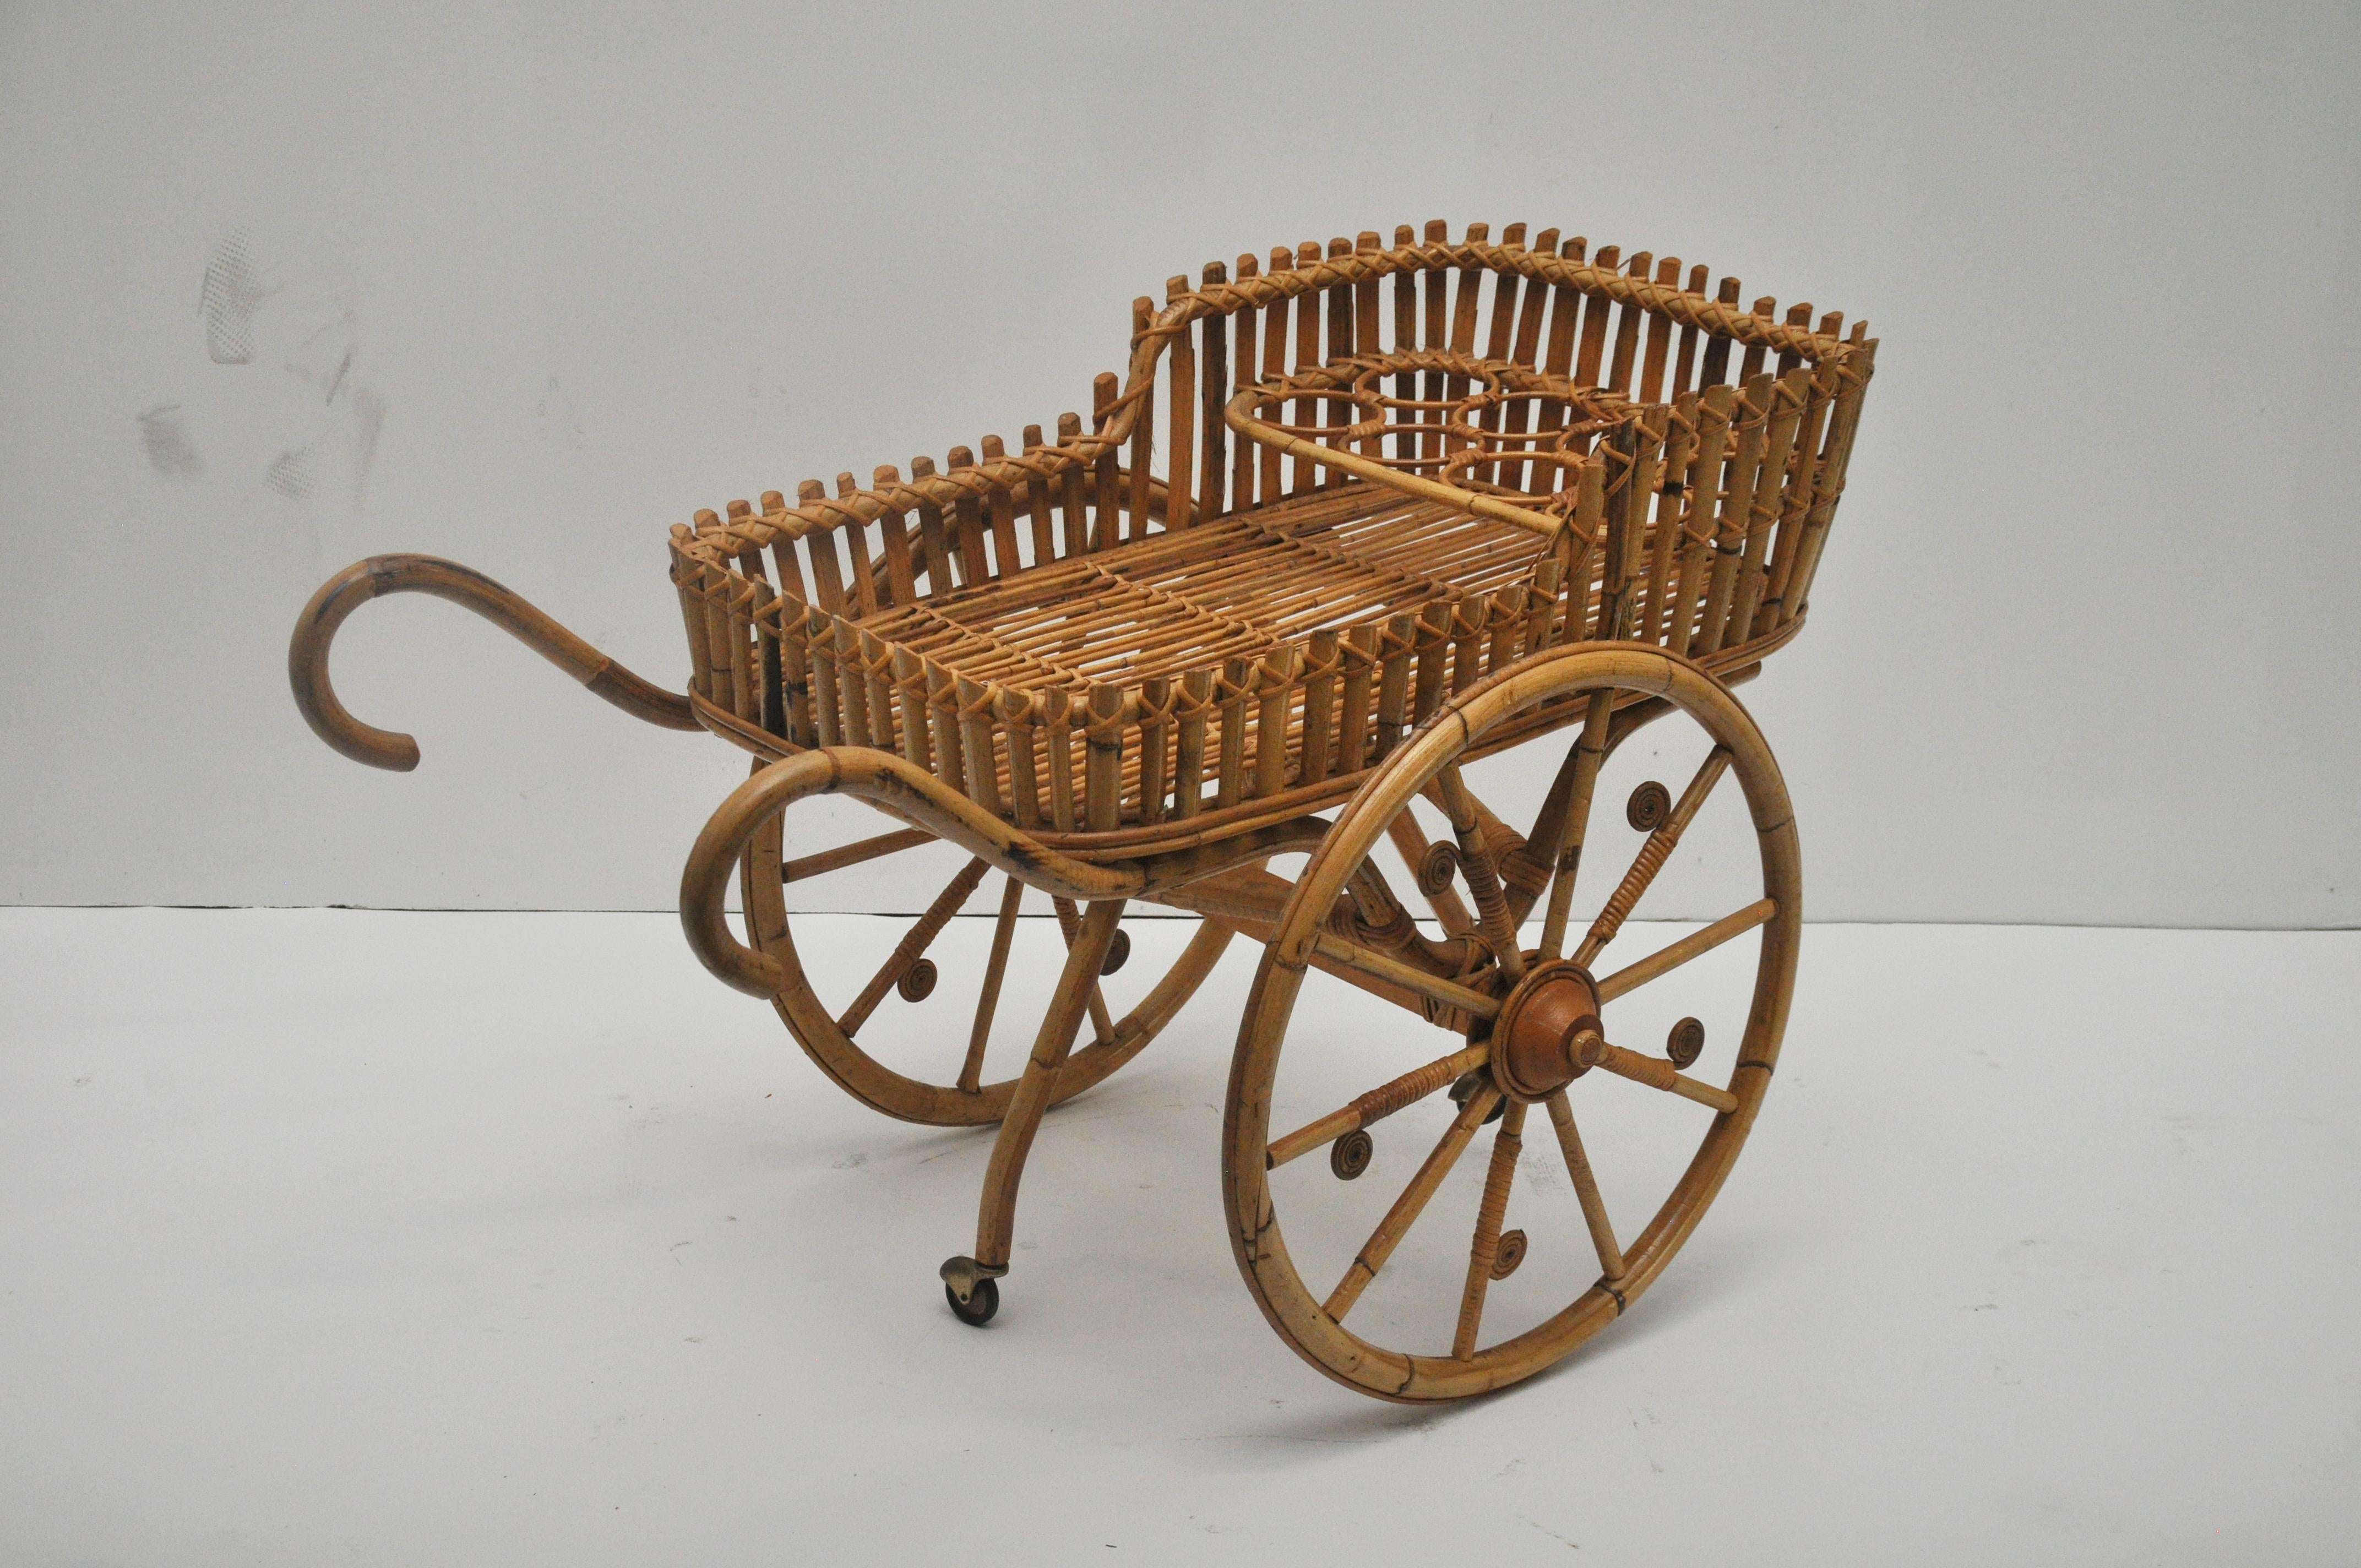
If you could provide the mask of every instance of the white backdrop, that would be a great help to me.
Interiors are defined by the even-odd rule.
[[[885,5],[825,16],[770,5],[639,10],[491,6],[5,9],[0,21],[0,898],[11,902],[665,907],[697,826],[743,770],[727,747],[635,726],[461,611],[416,598],[368,609],[339,641],[338,685],[360,717],[418,734],[426,761],[408,777],[360,770],[313,741],[285,693],[285,633],[320,577],[373,551],[446,553],[493,574],[653,679],[683,676],[662,535],[695,508],[1049,422],[1122,357],[1131,298],[1212,258],[1426,219],[1521,221],[1709,263],[1763,292],[1867,316],[1884,347],[1810,630],[1748,690],[1800,803],[1813,916],[1851,919],[2350,926],[2361,913],[2353,413],[2360,24],[2350,5],[1930,12],[1883,6],[989,8],[983,22]],[[911,890],[884,875],[851,889],[869,907],[906,905]]]

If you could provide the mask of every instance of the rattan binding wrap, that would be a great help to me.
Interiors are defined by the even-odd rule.
[[[1171,282],[1162,311],[1137,302],[1128,378],[1099,377],[1095,410],[1005,452],[996,441],[827,492],[815,482],[674,528],[672,547],[701,717],[758,754],[860,745],[895,751],[1043,840],[1137,854],[1235,832],[1333,804],[1451,693],[1535,650],[1571,640],[1634,640],[1670,648],[1723,672],[1753,663],[1796,630],[1839,494],[1875,343],[1805,306],[1740,311],[1735,279],[1706,294],[1707,269],[1540,236],[1473,225],[1455,245],[1431,224],[1424,242],[1310,245]]]

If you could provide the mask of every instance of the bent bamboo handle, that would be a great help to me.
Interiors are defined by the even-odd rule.
[[[615,662],[511,590],[481,574],[444,558],[406,554],[374,556],[347,567],[323,585],[299,617],[289,648],[289,676],[297,706],[313,731],[335,751],[370,766],[404,772],[415,769],[421,753],[412,735],[376,729],[355,718],[337,698],[328,674],[328,648],[341,624],[358,606],[376,597],[404,592],[423,593],[461,605],[506,630],[607,701],[631,715],[664,728],[686,730],[701,729],[686,696],[657,687]]]

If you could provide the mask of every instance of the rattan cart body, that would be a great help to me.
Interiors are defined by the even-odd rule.
[[[297,624],[290,668],[300,707],[331,746],[375,766],[413,767],[414,744],[352,718],[327,684],[327,647],[344,616],[372,595],[423,590],[486,613],[628,712],[678,729],[708,730],[752,753],[753,774],[715,811],[690,852],[680,895],[690,946],[720,980],[774,1003],[801,1047],[839,1086],[883,1113],[921,1124],[998,1125],[972,1247],[940,1270],[950,1309],[972,1323],[992,1318],[1010,1260],[1018,1180],[1044,1112],[1122,1067],[1169,1022],[1236,935],[1263,949],[1234,1056],[1221,1153],[1230,1235],[1246,1282],[1274,1328],[1315,1367],[1364,1392],[1413,1401],[1458,1398],[1529,1376],[1631,1306],[1686,1240],[1732,1165],[1773,1073],[1795,967],[1801,877],[1794,817],[1772,752],[1730,689],[1798,631],[1842,486],[1876,344],[1806,306],[1740,308],[1737,280],[1556,235],[1430,225],[1219,263],[1136,304],[1127,374],[1098,377],[1091,412],[928,461],[702,513],[671,532],[670,561],[692,672],[680,695],[637,678],[488,578],[428,556],[374,557],[326,583]],[[856,989],[806,970],[784,887],[940,842],[961,852],[950,883]],[[1609,947],[1716,787],[1743,798],[1751,900],[1651,954],[1611,963]],[[1389,1343],[1345,1320],[1488,1125],[1491,1149],[1471,1223],[1450,1226],[1449,1342]],[[1672,1136],[1697,1144],[1652,1218],[1619,1232],[1582,1144],[1576,1105],[1639,1084],[1691,1103]],[[1540,1107],[1565,1165],[1573,1245],[1597,1255],[1596,1279],[1488,1332],[1487,1299],[1540,1242],[1507,1223],[1530,1110]],[[1369,1046],[1362,1091],[1312,1116],[1280,1113],[1305,988],[1341,984],[1399,1006],[1400,1038]],[[1683,790],[1642,784],[1622,813],[1642,845],[1574,912],[1599,768],[1628,735],[1667,715],[1699,731],[1704,758]],[[1378,1169],[1372,1126],[1414,1111],[1438,1124],[1365,1190],[1375,1223],[1334,1285],[1299,1274],[1282,1226],[1290,1182],[1353,1181]],[[1725,1033],[1684,1016],[1657,1050],[1618,1035],[1619,1002],[1743,937],[1757,952],[1743,1021]],[[1019,929],[1054,940],[1064,956],[1020,1064],[987,1059]],[[1105,992],[1131,949],[1122,916],[1145,905],[1199,916],[1194,935],[1118,1015]],[[1529,822],[1511,826],[1479,799],[1463,766],[1529,745],[1550,784]],[[1002,897],[972,986],[947,987],[930,950],[993,872]],[[853,795],[892,819],[888,831],[843,843],[799,843],[798,801]],[[921,1059],[876,1047],[883,1019],[928,1020]],[[1019,920],[1027,888],[1049,896],[1057,922]],[[724,913],[734,878],[745,934]]]

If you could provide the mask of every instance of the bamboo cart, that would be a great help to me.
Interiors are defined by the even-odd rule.
[[[708,730],[752,753],[752,772],[697,837],[681,883],[682,920],[697,957],[725,983],[772,1002],[810,1058],[850,1094],[892,1117],[937,1125],[998,1124],[972,1248],[940,1269],[951,1310],[973,1324],[993,1317],[1010,1261],[1018,1182],[1043,1113],[1130,1061],[1172,1018],[1236,935],[1263,948],[1235,1053],[1221,1143],[1229,1234],[1248,1288],[1284,1340],[1334,1379],[1389,1399],[1444,1400],[1510,1384],[1548,1365],[1635,1302],[1688,1237],[1738,1157],[1775,1068],[1797,958],[1800,862],[1793,814],[1771,749],[1730,690],[1798,631],[1837,506],[1876,346],[1861,323],[1741,297],[1737,280],[1556,234],[1429,225],[1212,265],[1135,306],[1127,374],[1097,378],[1091,413],[912,464],[702,512],[671,531],[669,562],[690,650],[685,695],[644,682],[480,574],[428,556],[377,556],[330,579],[300,618],[289,659],[298,705],[328,745],[373,766],[414,767],[415,743],[354,719],[328,684],[327,650],[340,621],[370,597],[423,591],[489,617],[625,711],[672,729]],[[957,848],[957,873],[856,991],[801,961],[785,887],[935,843]],[[1463,1265],[1448,1265],[1450,1339],[1387,1344],[1345,1326],[1355,1306],[1485,1127],[1495,1129]],[[1752,829],[1741,905],[1643,958],[1610,952],[1620,927],[1716,787],[1738,791]],[[1486,1333],[1486,1298],[1538,1245],[1505,1219],[1534,1110],[1558,1146],[1595,1277],[1510,1332]],[[1639,1084],[1695,1104],[1674,1136],[1697,1145],[1651,1218],[1622,1230],[1601,1198],[1575,1114],[1582,1098]],[[1696,732],[1705,758],[1682,789],[1642,784],[1624,810],[1644,844],[1581,923],[1573,899],[1600,766],[1640,726],[1672,717]],[[1309,987],[1351,986],[1400,1008],[1399,1037],[1369,1045],[1357,1095],[1315,1116],[1277,1120]],[[1750,1005],[1730,1041],[1685,1016],[1657,1050],[1618,1034],[1619,998],[1680,988],[1691,959],[1757,931]],[[1374,1125],[1418,1108],[1441,1132],[1359,1193],[1376,1220],[1340,1279],[1298,1273],[1284,1225],[1375,1168]],[[994,872],[1003,879],[989,951],[962,983],[973,1014],[931,1018],[938,938]],[[1199,916],[1194,935],[1118,1015],[1105,992],[1132,950],[1123,916],[1145,905]],[[1553,782],[1521,828],[1495,815],[1462,768],[1525,749]],[[807,844],[796,804],[829,794],[863,800],[895,825],[851,842]],[[1020,928],[1063,949],[1050,995],[1002,995]],[[1020,1067],[987,1065],[994,1019],[1018,1000],[1038,1022]],[[884,1049],[885,1019],[918,1020],[928,1050]],[[1056,923],[1017,918],[1028,888],[1049,899]],[[735,879],[745,935],[724,912]]]

